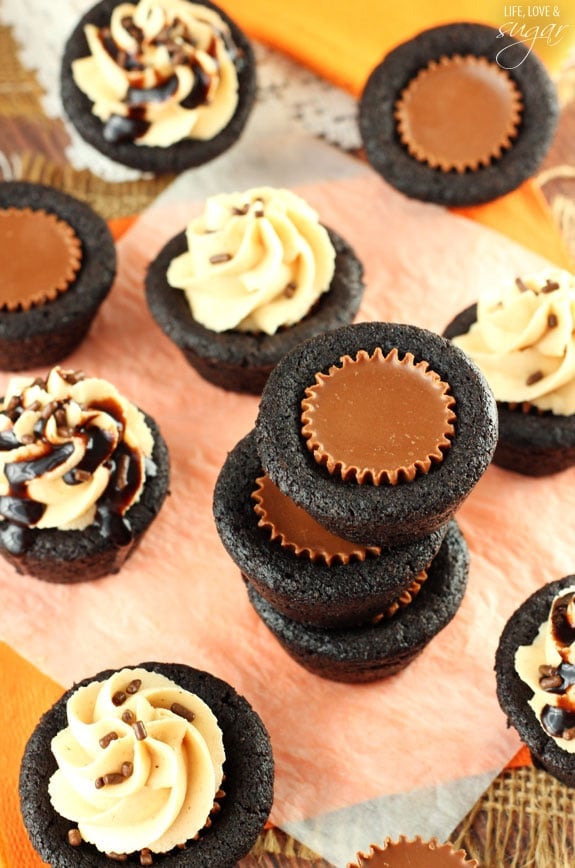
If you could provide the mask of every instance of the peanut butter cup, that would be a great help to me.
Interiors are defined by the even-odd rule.
[[[552,141],[559,113],[555,87],[544,66],[528,46],[494,27],[468,22],[457,22],[425,30],[390,51],[370,74],[360,100],[359,123],[362,139],[369,162],[387,181],[408,196],[449,206],[462,206],[482,203],[506,194],[535,174]]]
[[[445,172],[454,170],[460,173],[488,165],[510,147],[517,133],[521,115],[521,95],[516,85],[504,69],[482,57],[455,55],[431,62],[411,80],[398,99],[395,110],[398,132],[402,142],[413,157]]]
[[[425,537],[391,548],[382,548],[379,555],[373,555],[371,547],[364,559],[351,558],[344,564],[342,557],[332,558],[329,566],[324,557],[311,558],[304,550],[297,556],[294,545],[282,545],[279,538],[272,539],[269,528],[262,526],[254,508],[253,494],[257,478],[264,476],[257,451],[255,435],[253,431],[235,446],[226,459],[217,480],[214,493],[213,508],[216,527],[223,544],[245,580],[280,613],[295,621],[330,628],[366,624],[375,617],[393,607],[401,596],[419,580],[423,571],[437,554],[447,530],[445,525]],[[302,549],[309,540],[299,539],[299,527],[289,527],[289,540],[293,543],[295,537]],[[361,551],[364,547],[352,542],[352,549]],[[340,556],[343,539],[336,538]],[[280,518],[273,516],[276,529],[280,523]],[[288,534],[281,517],[281,532]]]
[[[54,299],[59,292],[64,292],[73,280],[81,265],[81,245],[72,228],[54,215],[38,210],[9,208],[0,210],[0,255],[3,265],[3,274],[0,289],[0,310],[26,310],[35,305]]]
[[[259,518],[259,526],[267,530],[272,540],[276,540],[285,548],[290,549],[298,556],[305,555],[312,561],[322,560],[329,566],[335,563],[347,564],[353,559],[363,561],[369,555],[380,555],[379,547],[364,547],[336,536],[328,531],[292,501],[264,474],[256,479],[256,488],[253,493],[254,509]]]
[[[345,356],[325,374],[317,372],[315,384],[306,388],[302,406],[302,433],[316,461],[346,481],[353,480],[360,484],[388,482],[395,486],[401,480],[412,481],[418,473],[427,473],[433,463],[442,462],[445,449],[449,448],[454,431],[454,399],[448,387],[424,360],[416,363],[411,352],[400,358],[395,347],[385,357],[379,347],[370,355],[363,349],[353,358]]]
[[[391,618],[401,609],[411,604],[421,589],[428,576],[427,570],[422,570],[405,591],[403,591],[397,599],[383,612],[371,619],[372,623],[378,623],[383,620]]]
[[[401,835],[397,841],[387,838],[382,847],[372,844],[368,853],[359,852],[356,857],[356,862],[348,864],[347,868],[466,868],[475,868],[478,864],[475,859],[468,859],[464,849],[455,849],[451,843],[441,843],[435,838],[425,842],[419,835],[411,841],[405,836]]]
[[[14,371],[43,366],[50,366],[66,358],[84,339],[101,304],[109,293],[115,275],[116,255],[113,239],[105,222],[86,204],[54,188],[28,182],[5,181],[0,186],[0,254],[3,265],[3,278],[0,290],[0,369]]]
[[[466,355],[437,334],[406,324],[371,322],[345,327],[302,343],[282,359],[271,374],[262,395],[256,428],[257,443],[262,467],[280,489],[333,534],[365,545],[392,546],[427,535],[445,523],[462,503],[490,463],[497,437],[496,404],[482,374]],[[354,401],[364,368],[376,376],[380,365],[384,373],[391,369],[398,379],[388,411],[397,422],[396,438],[410,440],[423,406],[429,401],[436,427],[411,454],[400,453],[390,465],[375,465],[376,476],[382,468],[397,474],[396,484],[362,484],[354,478],[345,479],[314,459],[302,427],[302,405],[307,389],[319,373],[324,379],[320,389],[351,377],[354,384],[337,403],[343,407],[347,402],[352,409],[335,446],[322,439],[331,435],[330,425],[339,425],[345,411],[336,412],[332,423],[313,423],[323,452],[341,462],[346,439],[363,438],[370,444],[374,444],[374,429],[383,428],[382,451],[391,437],[384,419],[379,419],[377,405],[385,406],[386,397],[372,394],[360,399],[370,411],[363,420]],[[429,462],[427,472],[417,472],[410,480],[407,472],[397,473],[403,466],[406,470],[410,467]],[[361,359],[342,367],[341,358]],[[416,388],[401,384],[403,377]],[[440,460],[429,458],[436,450]]]

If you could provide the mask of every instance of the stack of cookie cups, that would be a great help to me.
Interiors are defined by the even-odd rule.
[[[480,371],[463,353],[440,336],[415,326],[375,322],[343,327],[303,343],[287,354],[272,372],[262,396],[256,427],[230,452],[217,481],[214,497],[214,518],[224,546],[241,571],[252,606],[286,651],[307,670],[333,680],[362,683],[383,678],[402,670],[454,616],[465,592],[468,570],[468,549],[453,515],[488,467],[497,441],[496,403]]]

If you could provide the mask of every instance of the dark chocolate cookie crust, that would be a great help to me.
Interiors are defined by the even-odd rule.
[[[273,798],[273,758],[268,734],[260,718],[244,698],[225,682],[209,674],[181,664],[146,662],[136,666],[160,673],[170,678],[183,688],[199,695],[212,709],[222,730],[226,758],[224,787],[226,795],[221,801],[222,811],[212,817],[213,825],[183,851],[177,850],[164,855],[154,855],[154,865],[165,868],[230,868],[252,848],[269,814]],[[114,673],[109,669],[82,681],[64,695],[42,718],[27,744],[22,763],[20,777],[20,796],[23,819],[32,843],[42,858],[56,868],[110,868],[111,861],[91,845],[84,844],[77,848],[70,847],[67,841],[67,832],[74,824],[54,814],[48,794],[48,780],[57,767],[50,749],[51,740],[66,724],[66,702],[75,689],[96,680],[104,680]],[[127,865],[140,865],[139,855],[128,857]]]
[[[521,679],[515,671],[515,656],[518,646],[532,644],[542,623],[547,619],[553,598],[562,590],[575,584],[575,575],[571,575],[546,585],[530,596],[513,614],[503,630],[496,653],[495,664],[498,700],[507,717],[508,726],[514,727],[533,755],[534,761],[568,786],[575,786],[575,755],[565,751],[545,732],[528,703],[534,693]]]
[[[116,250],[111,234],[104,220],[86,204],[54,188],[34,183],[5,181],[0,184],[0,208],[28,208],[53,214],[70,225],[79,239],[82,247],[82,261],[80,269],[71,285],[55,299],[40,306],[33,307],[26,311],[0,311],[0,369],[12,371],[54,364],[69,355],[84,338],[99,307],[109,292],[116,273]]]
[[[469,559],[467,544],[455,520],[449,524],[444,541],[428,571],[428,579],[410,605],[398,611],[394,617],[378,624],[345,629],[330,630],[307,626],[288,619],[277,611],[248,585],[248,596],[254,609],[286,651],[302,666],[317,675],[332,680],[348,682],[366,682],[382,679],[397,673],[413,660],[424,648],[453,618],[461,602],[467,583]]]
[[[197,0],[203,5],[215,10],[229,26],[233,41],[239,51],[236,69],[238,76],[238,104],[235,113],[225,128],[212,139],[206,141],[190,139],[179,141],[165,148],[133,144],[129,142],[113,144],[106,141],[103,136],[103,123],[91,112],[92,102],[76,85],[72,76],[71,65],[74,60],[87,56],[89,52],[83,28],[88,23],[101,27],[109,24],[111,12],[122,0],[103,0],[88,11],[77,24],[66,44],[61,67],[61,95],[64,109],[81,136],[99,151],[115,161],[140,170],[157,174],[178,173],[209,161],[228,149],[240,136],[251,111],[256,91],[255,61],[251,45],[246,36],[225,12],[209,0]]]
[[[497,419],[495,401],[482,374],[466,355],[443,338],[427,330],[404,324],[371,322],[348,326],[325,334],[300,345],[283,358],[271,374],[262,396],[256,428],[257,444],[262,466],[279,488],[329,530],[351,540],[371,545],[398,545],[430,534],[449,519],[477,482],[489,464],[497,441]],[[455,436],[441,463],[433,465],[427,474],[418,474],[414,481],[380,486],[343,482],[316,462],[301,433],[301,403],[306,386],[314,384],[316,372],[325,372],[346,353],[353,357],[362,349],[370,354],[379,346],[385,354],[396,347],[401,357],[411,351],[417,362],[423,360],[449,385],[456,400]]]
[[[548,413],[539,415],[535,412],[525,413],[520,410],[511,410],[507,404],[498,402],[499,434],[498,443],[493,460],[494,464],[524,475],[539,477],[556,473],[575,465],[575,414],[570,416],[561,416]],[[468,332],[471,326],[476,320],[477,305],[473,304],[454,318],[445,329],[444,336],[450,339]]]
[[[554,86],[543,65],[527,46],[507,35],[501,35],[499,29],[479,24],[463,22],[430,28],[391,51],[373,71],[367,81],[360,101],[359,118],[360,131],[369,162],[387,181],[408,196],[445,205],[459,206],[483,203],[509,192],[535,173],[551,143],[558,117],[558,102]],[[483,57],[505,68],[522,94],[523,110],[518,135],[510,149],[488,166],[460,174],[454,171],[443,172],[413,158],[400,141],[394,117],[395,104],[405,86],[429,61],[456,54]]]
[[[31,543],[22,556],[12,555],[0,537],[0,555],[13,565],[18,573],[31,575],[44,581],[66,584],[96,579],[117,572],[136,549],[144,534],[158,513],[168,492],[170,471],[168,449],[157,425],[152,418],[144,414],[146,422],[152,433],[154,440],[152,459],[156,467],[156,475],[148,475],[139,501],[130,508],[127,514],[133,534],[133,539],[130,545],[118,548],[109,537],[102,535],[97,527],[92,525],[81,531],[52,529],[30,530]]]
[[[327,229],[336,251],[336,270],[329,290],[322,295],[310,313],[300,322],[273,335],[243,333],[235,331],[218,333],[204,327],[194,320],[183,291],[172,287],[167,283],[166,273],[171,260],[188,250],[184,231],[167,243],[149,267],[146,279],[146,298],[152,315],[162,330],[180,349],[187,360],[203,378],[224,389],[260,395],[272,369],[282,356],[303,340],[352,321],[359,307],[364,289],[362,265],[347,242],[333,230]]]
[[[423,539],[391,549],[384,549],[380,556],[329,567],[321,561],[314,563],[306,556],[299,557],[270,538],[269,532],[259,527],[251,496],[257,478],[262,472],[255,442],[255,435],[252,431],[229,454],[216,483],[214,498],[214,516],[220,537],[229,554],[244,576],[273,607],[289,619],[322,627],[349,626],[367,621],[385,610],[398,597],[437,554],[447,529],[445,525]]]

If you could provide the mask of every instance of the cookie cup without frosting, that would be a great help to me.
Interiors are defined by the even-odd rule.
[[[309,671],[329,680],[356,683],[380,680],[398,673],[414,660],[425,647],[452,619],[460,606],[467,584],[469,557],[467,544],[455,520],[450,523],[440,549],[428,570],[428,577],[411,603],[397,611],[393,617],[375,624],[335,629],[314,627],[296,622],[282,615],[248,584],[248,597],[257,614],[289,655],[299,664]]]
[[[61,97],[66,113],[83,139],[112,160],[142,171],[157,174],[176,174],[209,161],[233,145],[241,134],[248,119],[255,98],[256,86],[255,61],[250,42],[242,31],[222,9],[208,0],[196,0],[199,4],[215,10],[229,27],[233,41],[240,53],[236,66],[238,80],[238,103],[234,114],[226,126],[210,140],[186,138],[166,147],[139,145],[132,142],[109,143],[103,136],[103,122],[92,113],[92,102],[75,83],[71,70],[73,61],[90,54],[83,27],[90,23],[100,28],[109,26],[112,10],[125,0],[102,0],[86,12],[74,29],[66,44],[61,66]]]
[[[481,477],[490,462],[497,440],[497,418],[495,401],[484,377],[466,355],[437,334],[411,325],[377,322],[347,326],[302,343],[281,360],[270,376],[263,393],[256,425],[257,446],[263,468],[281,490],[331,532],[364,545],[396,546],[429,535],[447,522]],[[400,481],[397,485],[345,482],[316,462],[301,432],[301,404],[306,387],[312,385],[317,372],[326,372],[345,355],[353,357],[362,349],[371,355],[379,346],[385,355],[396,347],[400,357],[412,352],[416,362],[427,361],[431,370],[447,383],[455,400],[455,433],[442,461],[432,465],[427,473],[418,473],[412,481]]]
[[[564,750],[546,733],[529,704],[533,691],[520,677],[515,668],[515,655],[518,647],[532,644],[542,623],[547,620],[553,599],[563,590],[575,585],[575,575],[571,575],[547,584],[529,597],[513,614],[503,630],[496,653],[495,668],[499,704],[507,717],[507,723],[517,731],[521,739],[531,752],[535,766],[544,769],[568,786],[575,786],[575,755]]]
[[[567,469],[575,464],[575,414],[569,416],[557,415],[550,412],[540,413],[534,411],[525,413],[519,408],[512,410],[506,403],[497,402],[499,429],[498,441],[493,460],[494,464],[521,474],[536,477],[550,475]],[[467,333],[477,318],[477,305],[473,304],[455,317],[445,329],[444,334],[448,339]]]
[[[116,272],[116,251],[112,236],[104,220],[85,203],[49,186],[27,182],[4,181],[0,185],[0,209],[29,209],[53,214],[71,227],[81,244],[81,265],[70,285],[54,299],[26,310],[0,311],[0,370],[15,371],[51,365],[66,358],[84,339],[100,306],[110,291]]]
[[[230,685],[208,673],[180,664],[145,662],[136,667],[161,673],[184,689],[196,694],[211,708],[222,731],[226,758],[224,768],[225,778],[223,786],[226,794],[221,801],[221,811],[213,816],[211,828],[202,830],[199,840],[188,842],[186,850],[173,850],[166,854],[153,854],[154,864],[163,868],[230,868],[251,849],[268,817],[273,797],[273,758],[268,734],[260,718],[247,702]],[[41,857],[55,868],[109,868],[113,863],[106,855],[87,843],[74,848],[68,843],[67,834],[74,824],[54,813],[48,793],[48,783],[57,766],[50,749],[50,742],[59,731],[67,726],[66,701],[77,689],[94,681],[102,681],[114,673],[111,669],[79,682],[70,690],[43,716],[27,744],[22,762],[20,776],[20,795],[22,816],[31,842]],[[128,857],[126,865],[140,865],[139,853]]]
[[[170,261],[188,250],[184,231],[167,243],[150,265],[146,277],[146,299],[153,317],[166,336],[177,345],[190,365],[206,380],[227,390],[260,395],[271,371],[284,354],[304,340],[352,321],[359,307],[363,293],[363,268],[349,244],[334,231],[328,228],[329,237],[336,251],[335,272],[329,289],[322,294],[310,312],[296,324],[279,330],[274,334],[255,334],[231,330],[219,333],[206,328],[195,320],[191,312],[184,291],[169,286],[166,276]]]
[[[344,627],[364,623],[386,610],[409,586],[437,553],[447,530],[444,526],[418,541],[382,551],[379,556],[367,556],[365,560],[351,560],[348,564],[336,563],[329,566],[322,560],[313,561],[306,555],[298,556],[271,537],[268,529],[260,527],[251,494],[262,471],[252,430],[229,454],[216,483],[213,506],[216,525],[224,546],[244,577],[265,600],[287,618],[319,627]]]
[[[93,580],[119,571],[138,546],[145,533],[158,513],[168,492],[170,470],[168,448],[155,421],[148,414],[143,414],[145,421],[153,436],[154,445],[151,457],[156,469],[153,475],[147,474],[140,498],[125,514],[129,520],[132,536],[131,542],[123,546],[116,545],[110,536],[102,534],[95,523],[81,530],[62,530],[55,528],[38,529],[30,528],[27,546],[22,554],[13,554],[0,539],[0,555],[12,565],[18,573],[29,575],[47,582],[66,584]]]

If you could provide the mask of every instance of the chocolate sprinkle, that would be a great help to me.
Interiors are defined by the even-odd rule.
[[[105,853],[106,857],[114,861],[123,862],[127,861],[127,854],[121,854],[110,851]]]
[[[153,859],[151,851],[147,848],[144,848],[140,854],[140,864],[143,866],[149,866],[153,864]]]
[[[124,778],[130,778],[133,773],[133,763],[129,761],[126,761],[122,763],[121,769],[121,773]]]
[[[147,732],[143,721],[139,720],[132,724],[133,729],[137,740],[144,740],[147,736]]]
[[[80,846],[82,842],[82,838],[80,832],[77,828],[73,828],[68,831],[68,842],[71,846],[75,847]]]
[[[541,677],[539,682],[542,689],[545,690],[551,690],[561,686],[563,680],[559,674],[551,675],[545,675]]]
[[[125,702],[127,697],[125,692],[118,690],[112,697],[112,702],[116,707],[121,706]]]
[[[128,709],[122,713],[122,719],[125,723],[129,724],[133,724],[135,721],[135,714],[130,710]]]
[[[555,328],[558,324],[558,319],[556,315],[552,313],[550,313],[547,318],[547,322],[548,328]]]
[[[544,375],[542,371],[539,370],[534,372],[528,377],[526,381],[526,385],[530,386],[538,382],[543,379]]]
[[[547,279],[545,286],[541,290],[542,293],[549,293],[557,290],[560,288],[560,284],[558,282]]]
[[[90,480],[92,475],[89,471],[77,468],[73,472],[73,476],[75,481],[79,483],[86,482]]]
[[[104,785],[104,781],[103,777],[98,777],[94,782],[95,788],[98,789],[102,788]]]
[[[520,277],[515,278],[515,282],[520,292],[524,292],[529,291],[529,288]]]
[[[102,749],[107,748],[112,741],[118,739],[118,735],[115,731],[111,731],[99,739],[99,744]]]
[[[142,683],[141,679],[134,679],[126,686],[126,693],[132,695],[136,693],[140,688]],[[127,457],[128,456],[122,456]]]
[[[209,257],[209,262],[212,264],[218,264],[227,262],[231,260],[232,258],[231,254],[223,252],[224,253],[215,254]]]
[[[195,714],[184,706],[179,703],[175,702],[171,705],[170,709],[173,713],[183,718],[189,722],[193,721],[195,718]]]
[[[294,294],[297,288],[297,284],[291,280],[284,289],[283,293],[285,297],[289,298],[293,297]]]
[[[117,785],[123,783],[125,780],[125,776],[121,773],[108,773],[103,776],[103,783],[106,785]]]

